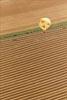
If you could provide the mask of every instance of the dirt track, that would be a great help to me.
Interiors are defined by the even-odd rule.
[[[0,34],[4,34],[16,31],[20,31],[28,27],[31,27],[36,25],[39,21],[40,17],[44,17],[45,16],[50,17],[52,21],[63,20],[67,19],[67,0],[32,0],[34,1],[30,0],[17,0],[19,1],[15,0],[11,1],[12,0],[0,0],[0,24],[1,24],[0,29]]]
[[[49,31],[49,29],[45,34],[43,33],[39,33],[29,34],[25,36],[18,37],[17,39],[12,39],[0,41],[0,70],[0,100],[67,100],[67,28],[63,28],[61,25],[61,28],[57,28]]]

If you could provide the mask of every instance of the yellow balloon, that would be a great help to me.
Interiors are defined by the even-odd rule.
[[[48,18],[41,18],[39,23],[39,27],[44,31],[46,31],[51,25],[51,20]]]

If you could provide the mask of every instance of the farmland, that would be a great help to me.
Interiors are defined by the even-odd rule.
[[[0,84],[1,92],[0,96],[1,100],[43,100],[41,99],[48,100],[65,100],[67,95],[67,24],[62,23],[59,25],[57,25],[51,29],[50,29],[44,33],[42,31],[38,32],[31,33],[12,38],[8,37],[7,39],[4,38],[0,40],[0,70],[1,68],[0,75]]]
[[[0,30],[0,34],[5,34],[13,32],[21,31],[26,29],[29,28],[37,26],[41,17],[49,17],[51,19],[52,23],[63,20],[67,20],[67,0],[59,0],[59,3],[58,0],[44,0],[46,1],[42,0],[43,1],[39,0],[33,0],[35,1],[29,0],[18,0],[20,1],[12,0],[14,1],[6,0],[0,0],[0,25],[1,23]]]
[[[67,0],[41,0],[0,0],[0,100],[67,100]],[[51,27],[47,30],[44,32],[39,28],[38,24],[41,17],[45,17],[44,16],[48,17],[51,19],[52,23]]]

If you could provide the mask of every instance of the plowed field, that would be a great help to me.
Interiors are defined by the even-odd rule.
[[[41,32],[35,32],[31,34],[23,35],[19,36],[15,38],[4,39],[0,40],[0,100],[67,100],[67,24],[64,26],[62,23],[60,26],[52,28],[46,31],[45,33]]]

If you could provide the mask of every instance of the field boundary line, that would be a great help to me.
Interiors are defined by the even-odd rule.
[[[35,27],[27,29],[23,31],[15,32],[10,33],[9,35],[9,33],[7,34],[0,35],[0,40],[8,39],[12,38],[16,38],[16,37],[24,35],[23,36],[26,34],[28,34],[32,33],[33,34],[35,32],[42,32],[42,30],[38,27],[40,26],[35,26]],[[47,30],[54,30],[61,26],[63,27],[61,28],[67,28],[67,21],[63,21],[61,22],[53,23],[52,26]]]

